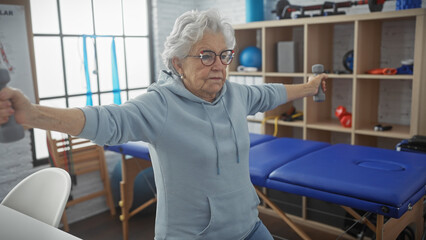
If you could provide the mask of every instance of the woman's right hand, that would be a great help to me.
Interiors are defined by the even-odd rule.
[[[18,89],[6,87],[0,91],[0,126],[8,121],[10,116],[14,114],[16,122],[27,128],[36,128],[61,132],[76,136],[82,131],[86,120],[83,111],[78,108],[58,108],[43,106],[36,104],[32,104],[28,98]]]
[[[29,120],[30,113],[32,108],[32,104],[29,100],[20,90],[6,87],[0,91],[0,125],[4,124],[8,122],[10,116],[15,115],[15,120],[20,124],[25,125]]]

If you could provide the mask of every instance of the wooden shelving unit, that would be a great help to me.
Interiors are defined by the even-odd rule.
[[[274,83],[295,84],[305,82],[312,75],[311,66],[320,63],[330,72],[327,86],[326,101],[322,103],[316,103],[310,98],[298,100],[303,109],[297,109],[303,112],[304,117],[303,121],[293,122],[278,121],[278,136],[291,137],[335,143],[345,143],[387,148],[394,148],[395,144],[416,134],[426,135],[426,88],[426,9],[411,9],[399,11],[371,13],[359,15],[345,15],[297,19],[256,22],[238,25],[234,25],[237,44],[237,55],[229,70],[230,76],[261,76],[265,83]],[[411,55],[414,60],[414,75],[374,75],[366,74],[367,70],[380,67],[382,54],[381,49],[384,39],[383,24],[389,25],[400,21],[407,21],[415,27],[410,39],[414,39],[414,48],[412,41],[396,43],[401,44],[401,48],[408,44],[415,49]],[[380,90],[381,84],[386,83],[392,84],[392,81],[404,81],[411,86],[411,103],[406,102],[411,106],[409,117],[409,124],[404,125],[392,124],[393,128],[389,131],[379,132],[373,130],[376,124],[388,124],[384,122],[379,122],[379,113]],[[338,30],[343,28],[352,29],[349,38],[354,51],[353,74],[333,74],[337,69],[333,69],[334,36],[340,36]],[[342,80],[350,81],[351,107],[348,111],[352,112],[352,128],[343,128],[337,119],[333,117],[334,107],[332,102],[333,96],[332,85]],[[277,71],[277,46],[278,41],[292,41],[297,43],[299,47],[298,67],[295,72],[283,73]],[[241,73],[236,71],[239,61],[238,50],[243,50],[246,46],[261,46],[262,52],[262,70],[252,73]],[[265,117],[280,115],[294,104],[290,102],[265,113]],[[265,134],[273,134],[275,126],[275,120],[267,120],[264,128]],[[390,102],[388,104],[400,104]]]

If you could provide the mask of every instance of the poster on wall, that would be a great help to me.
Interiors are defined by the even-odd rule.
[[[35,103],[35,95],[31,65],[27,31],[25,11],[25,6],[21,5],[0,4],[0,68],[5,68],[9,71],[10,79],[8,86],[20,89],[27,95],[31,102]]]

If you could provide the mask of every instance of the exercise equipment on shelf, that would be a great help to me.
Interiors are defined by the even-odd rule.
[[[262,53],[260,49],[254,46],[251,46],[247,47],[241,52],[239,57],[240,65],[244,66],[245,67],[254,67],[258,69],[261,69],[262,59]]]
[[[292,13],[297,11],[301,12],[293,17],[297,18],[312,17],[304,13],[307,11],[320,11],[320,13],[312,15],[313,17],[318,16],[341,15],[346,13],[343,11],[339,11],[339,8],[346,8],[359,5],[363,5],[368,4],[370,12],[375,12],[382,11],[384,4],[386,0],[365,0],[355,1],[333,2],[325,1],[323,4],[304,6],[290,4],[290,2],[286,0],[281,0],[277,2],[276,7],[272,12],[276,14],[278,19],[288,19],[292,18]],[[324,11],[327,9],[334,9],[331,11]]]
[[[335,111],[335,115],[339,120],[342,126],[346,128],[350,128],[352,125],[352,114],[348,112],[347,112],[346,108],[342,106],[338,106]]]
[[[385,75],[393,75],[397,74],[397,69],[393,68],[375,68],[377,69],[372,69],[367,71],[368,74]]]
[[[343,64],[346,70],[350,72],[351,73],[353,73],[353,60],[354,62],[353,54],[353,50],[351,50],[346,53],[345,54],[343,58]]]
[[[313,96],[313,100],[316,102],[324,102],[326,98],[324,91],[322,87],[322,82],[321,82],[318,88],[318,93]],[[321,64],[316,64],[312,66],[312,72],[315,76],[320,74],[324,72],[324,66]]]
[[[297,112],[294,106],[291,106],[286,112],[282,114],[280,118],[281,120],[289,122],[299,120],[303,120],[303,112]]]
[[[401,67],[397,68],[397,74],[407,74],[412,75],[413,73],[413,68],[414,60],[412,59],[401,60]]]
[[[9,118],[8,122],[4,123],[5,124],[0,125],[0,143],[8,143],[17,141],[23,138],[25,135],[24,129],[22,125],[17,124],[17,123],[13,114]],[[10,81],[11,80],[9,72],[10,71],[5,68],[1,68],[0,66],[0,90],[2,90]]]

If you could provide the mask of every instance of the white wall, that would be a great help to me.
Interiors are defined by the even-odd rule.
[[[31,173],[39,169],[34,169],[31,162],[32,161],[31,154],[31,145],[30,140],[29,131],[26,131],[26,136],[21,140],[13,143],[1,144],[0,142],[0,202],[5,196],[18,182]]]
[[[207,8],[216,8],[222,11],[225,16],[230,19],[231,23],[236,24],[245,23],[245,0],[179,0],[178,5],[176,0],[153,0],[152,4],[153,8],[153,17],[155,69],[155,74],[164,68],[161,58],[161,54],[164,41],[170,32],[176,18],[184,12],[193,9],[203,10]],[[31,148],[29,138],[28,132],[26,138],[18,142],[9,144],[0,144],[0,202],[10,189],[18,183],[23,178],[36,170],[32,166]],[[86,204],[80,204],[70,209],[68,213],[69,221],[72,222],[84,217],[107,209],[103,199],[99,199],[94,202]],[[382,107],[381,117],[390,118],[394,121],[406,121],[404,114],[399,108],[404,108],[404,106],[386,106],[386,103]],[[264,14],[266,20],[271,20],[276,18],[270,11],[276,6],[277,0],[264,0]],[[368,7],[365,5],[355,7],[342,9],[348,14],[369,13]],[[348,83],[343,82],[333,85],[333,92],[339,91],[343,93],[350,88]],[[324,2],[323,0],[310,0],[302,1],[290,0],[291,4],[306,5],[318,4]],[[90,190],[83,184],[83,178],[74,189],[75,194]],[[383,11],[391,11],[395,10],[395,1],[385,3]],[[335,40],[335,49],[344,49],[348,42]],[[392,42],[399,40],[394,36],[381,47],[384,48],[393,48]],[[99,184],[95,177],[86,181],[92,186],[88,188],[97,188]],[[399,61],[398,58],[392,56],[383,56],[382,64],[386,64],[389,59],[393,61]],[[113,156],[108,159],[110,169],[118,160],[117,156]],[[402,24],[392,32],[407,31],[406,26]],[[398,87],[399,91],[404,91],[410,86],[405,86],[404,83],[399,83]],[[401,114],[397,116],[391,116],[395,109],[396,107]],[[345,29],[341,29],[339,36],[345,36]],[[391,91],[388,86],[384,86],[382,91]],[[422,0],[422,6],[426,8],[426,0]],[[400,49],[398,54],[406,54]],[[384,52],[392,53],[392,51],[385,50]],[[344,97],[338,101],[345,101]],[[346,96],[344,93],[339,96]],[[382,94],[385,97],[390,95]]]

